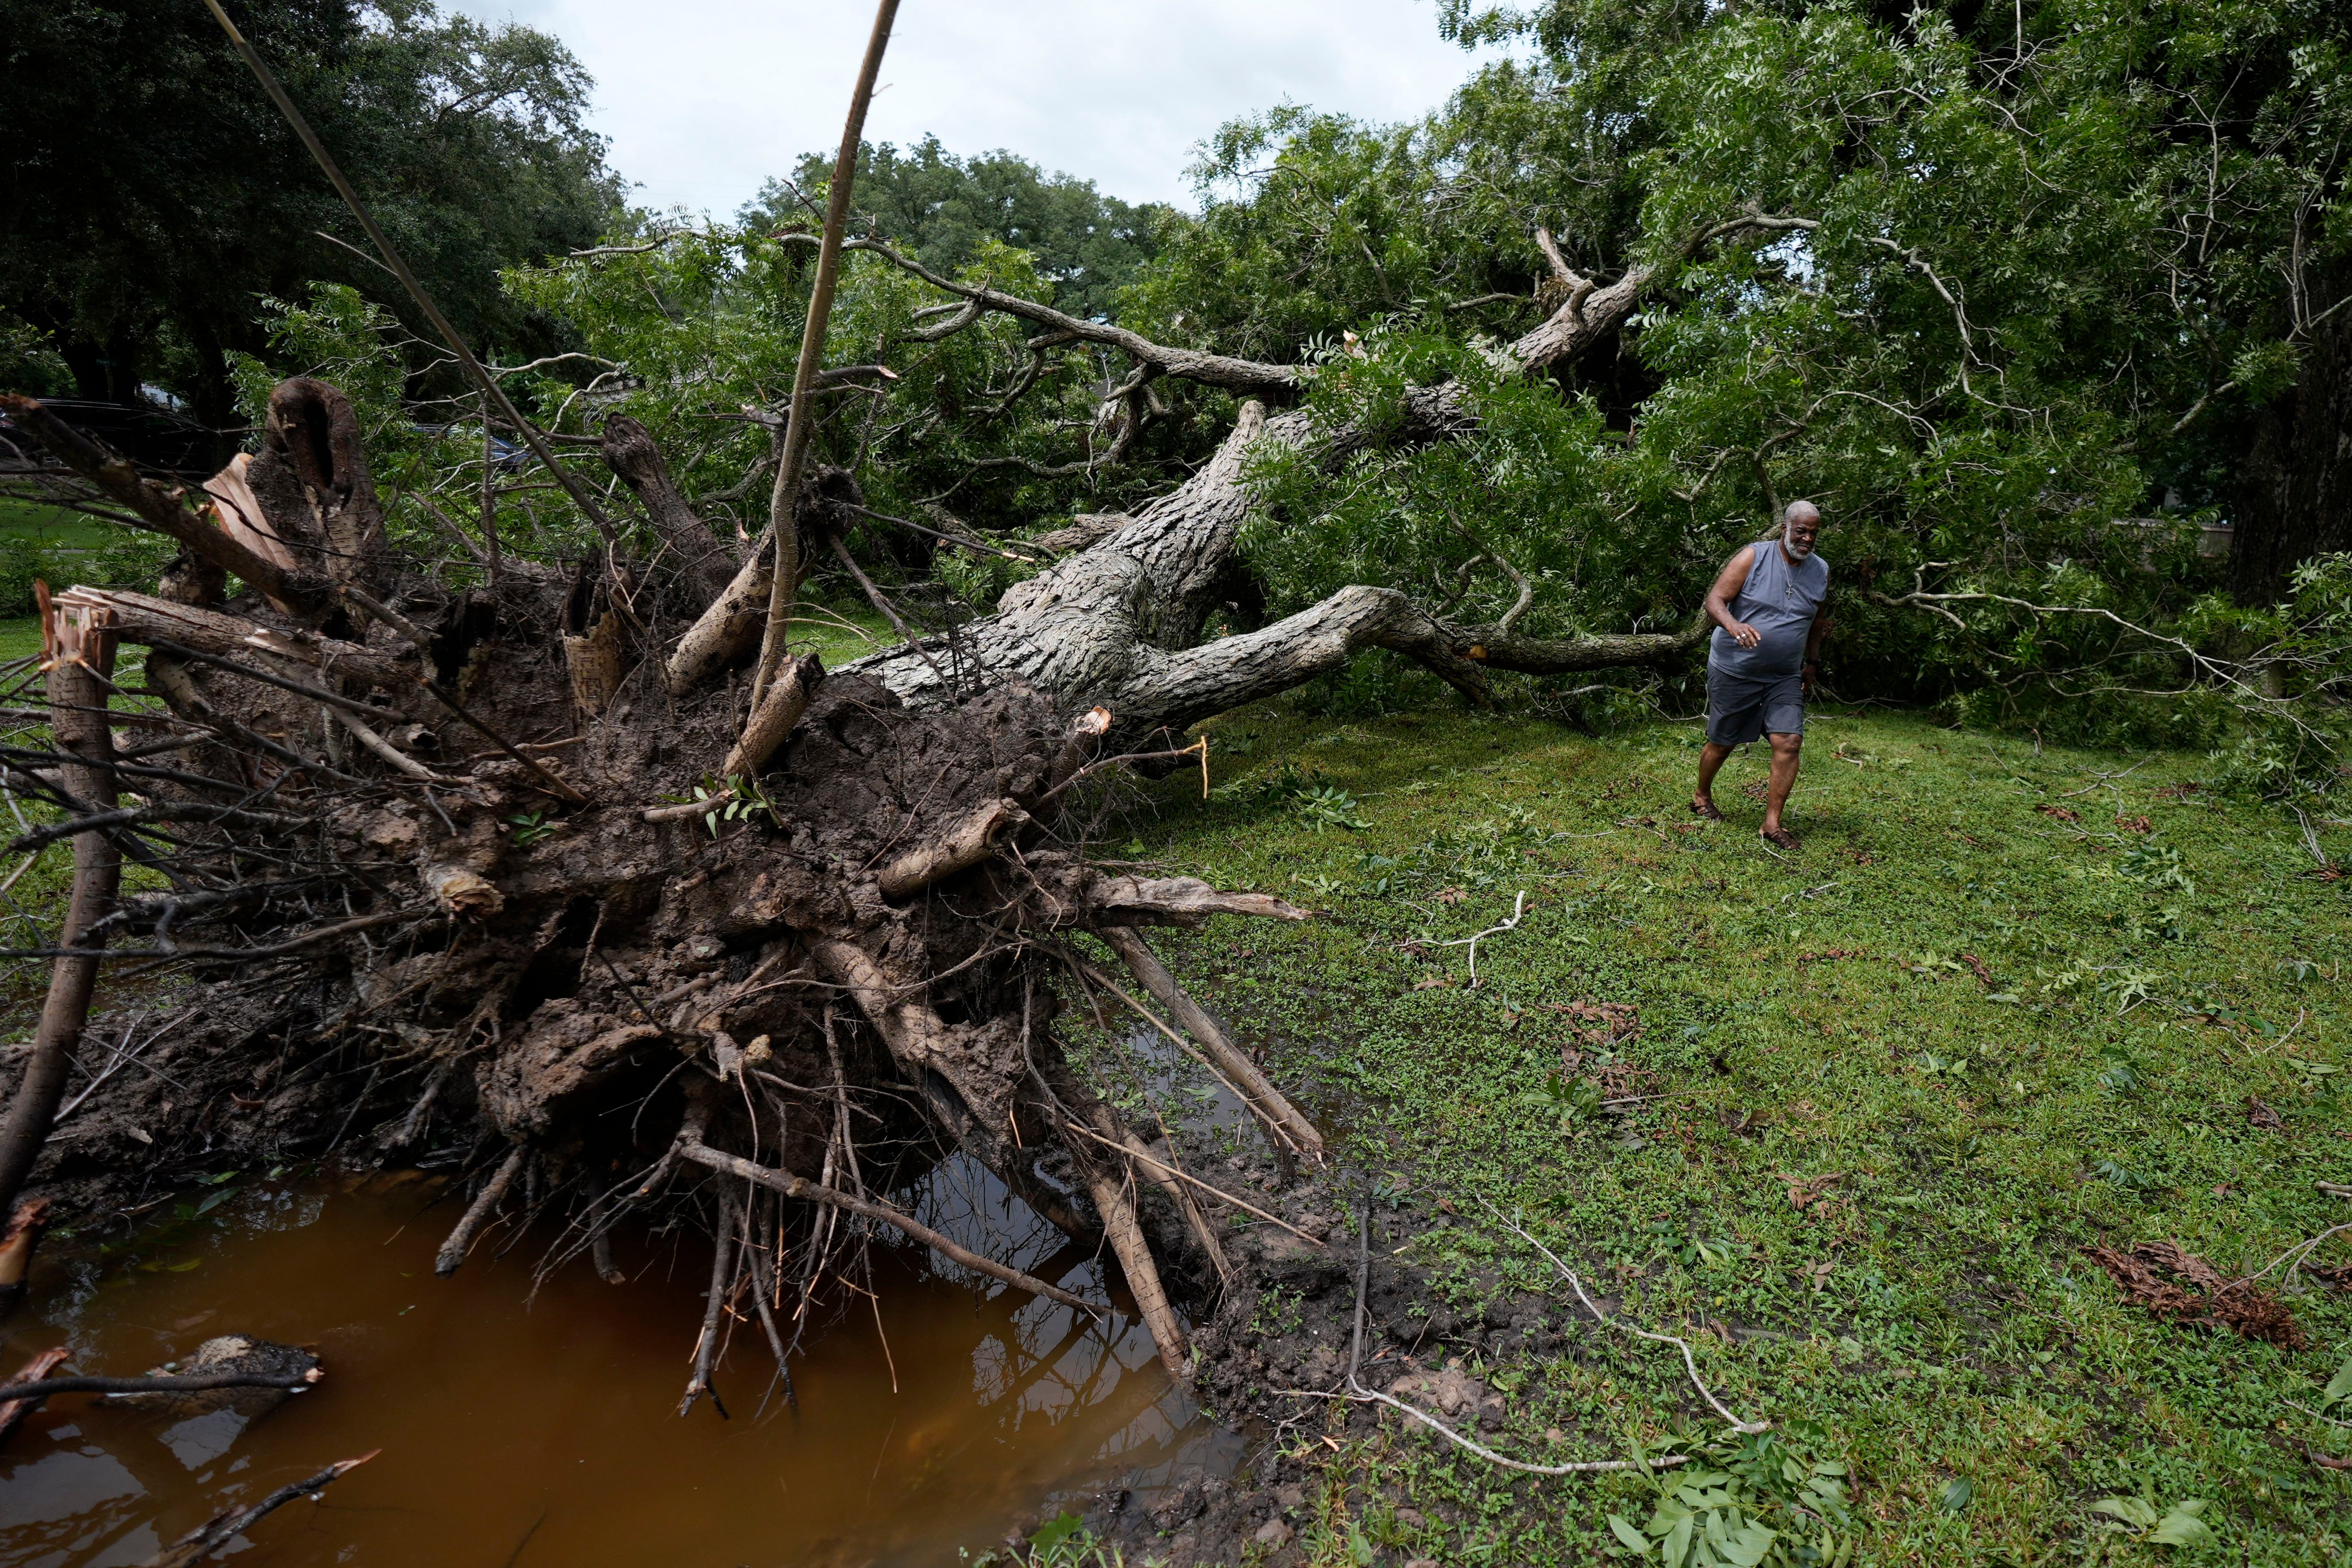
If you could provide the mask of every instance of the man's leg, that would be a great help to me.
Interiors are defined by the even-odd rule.
[[[1802,733],[1776,733],[1769,734],[1772,755],[1767,798],[1767,809],[1761,830],[1768,837],[1782,831],[1782,811],[1799,772]]]
[[[1703,746],[1700,757],[1696,790],[1692,802],[1693,806],[1713,809],[1712,784],[1722,765],[1736,748],[1709,741]]]

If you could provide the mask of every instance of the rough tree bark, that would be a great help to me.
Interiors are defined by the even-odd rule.
[[[121,880],[121,849],[105,833],[90,830],[74,837],[72,889],[58,943],[63,950],[93,949],[91,956],[58,956],[17,1090],[0,1126],[0,1214],[11,1214],[43,1148],[67,1087],[72,1054],[79,1043],[99,975],[100,921],[113,910]],[[40,596],[56,750],[66,759],[58,767],[58,789],[84,816],[110,813],[119,798],[111,731],[105,715],[116,643],[104,615],[53,609],[45,592]]]

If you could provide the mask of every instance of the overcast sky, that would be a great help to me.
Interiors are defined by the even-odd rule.
[[[958,154],[1006,148],[1048,168],[1093,180],[1108,195],[1193,205],[1183,174],[1194,146],[1227,119],[1289,100],[1380,121],[1411,118],[1442,103],[1473,69],[1474,58],[1439,37],[1431,0],[903,0],[866,137],[906,145],[932,132]],[[560,37],[595,76],[595,127],[611,138],[613,165],[639,184],[638,202],[728,216],[805,151],[835,149],[872,16],[869,0],[457,0],[458,8],[487,20],[515,19]]]

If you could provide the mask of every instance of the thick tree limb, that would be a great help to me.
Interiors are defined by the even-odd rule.
[[[127,1377],[67,1376],[0,1385],[0,1391],[13,1400],[36,1400],[64,1394],[85,1393],[112,1395],[201,1392],[249,1387],[302,1391],[315,1385],[324,1375],[316,1365],[298,1373],[241,1372]]]
[[[226,613],[177,603],[131,592],[77,586],[59,595],[58,603],[67,608],[111,611],[120,639],[142,645],[168,644],[219,658],[260,653],[360,679],[382,689],[408,689],[416,684],[417,673],[385,651],[309,632],[279,630]]]
[[[677,577],[699,610],[718,599],[741,564],[738,553],[697,515],[671,477],[659,450],[643,423],[621,414],[606,420],[598,448],[608,468],[624,481],[645,507],[650,524],[665,542]]]
[[[1096,877],[1087,888],[1087,921],[1093,926],[1198,926],[1214,914],[1253,914],[1260,920],[1313,920],[1310,912],[1268,893],[1227,893],[1195,877]]]
[[[817,655],[810,654],[787,668],[782,679],[772,684],[753,711],[724,763],[723,773],[727,779],[748,778],[759,773],[805,713],[810,699],[824,673]]]
[[[878,884],[885,899],[901,900],[932,883],[975,866],[993,854],[1005,837],[1031,820],[1016,803],[1008,798],[983,803],[936,839],[899,857],[882,871]]]
[[[1130,1131],[1124,1135],[1124,1146],[1131,1160],[1181,1214],[1190,1231],[1220,1281],[1230,1280],[1233,1269],[1215,1228],[1181,1180],[1176,1168],[1155,1159],[1137,1134]]]
[[[118,798],[111,731],[108,722],[108,681],[116,645],[104,613],[57,609],[43,590],[38,595],[51,664],[47,679],[56,750],[84,759],[58,769],[65,792],[85,807],[111,808]],[[81,1038],[100,969],[100,936],[89,956],[58,956],[16,1096],[0,1123],[0,1213],[14,1212],[16,1198],[42,1152],[65,1090],[74,1049]],[[78,836],[74,847],[74,875],[58,945],[73,951],[115,905],[121,879],[121,851],[108,835],[92,830]]]
[[[1360,433],[1318,431],[1303,410],[1268,416],[1253,402],[1216,456],[1180,489],[1147,506],[1102,541],[1006,592],[994,613],[958,628],[952,637],[925,638],[870,656],[846,668],[876,675],[906,702],[949,701],[960,693],[944,671],[959,665],[993,679],[1018,679],[1069,705],[1099,704],[1113,712],[1122,746],[1273,696],[1339,667],[1365,647],[1384,647],[1417,659],[1480,704],[1489,703],[1486,669],[1541,674],[1671,662],[1699,644],[1702,633],[1555,640],[1460,623],[1422,610],[1397,590],[1354,586],[1267,628],[1195,645],[1202,625],[1219,599],[1251,500],[1241,478],[1247,448],[1256,440],[1345,451]],[[1466,422],[1458,390],[1448,384],[1412,395],[1402,440],[1441,438]],[[1546,351],[1578,352],[1587,328],[1566,325]],[[1586,326],[1632,296],[1587,304]]]
[[[1085,893],[1084,916],[1096,928],[1140,925],[1198,926],[1213,914],[1229,914],[1297,921],[1311,918],[1310,912],[1269,894],[1222,890],[1194,878],[1148,879],[1095,875]]]
[[[1119,1182],[1097,1157],[1079,1161],[1094,1205],[1104,1220],[1105,1231],[1165,1368],[1180,1384],[1189,1381],[1189,1347],[1185,1333],[1170,1303],[1129,1194],[1132,1184]],[[1118,1131],[1107,1105],[1095,1106],[1096,1125],[1115,1148],[1122,1148],[1111,1135]]]
[[[242,520],[303,570],[341,586],[373,583],[383,563],[383,521],[366,459],[358,418],[345,394],[330,384],[309,377],[293,377],[273,387],[265,420],[263,447],[242,468],[242,495],[231,489],[232,500],[240,508],[248,497],[262,510],[262,520]]]
[[[128,460],[109,452],[66,424],[34,399],[0,393],[0,408],[79,475],[132,512],[145,528],[174,540],[192,556],[247,581],[295,612],[308,616],[323,614],[334,601],[325,579],[289,569],[264,556],[215,525],[201,513],[183,504],[182,492],[140,476]]]

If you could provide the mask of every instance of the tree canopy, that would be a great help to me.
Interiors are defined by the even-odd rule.
[[[1156,231],[1173,213],[1157,203],[1134,205],[1098,192],[1093,184],[1065,174],[1047,174],[1030,161],[1002,150],[963,159],[948,151],[934,135],[902,152],[889,143],[861,145],[854,186],[858,218],[874,232],[887,237],[934,269],[952,273],[976,263],[991,242],[1029,253],[1036,274],[1054,288],[1053,303],[1083,318],[1109,314],[1118,293],[1157,255]],[[827,186],[835,155],[828,152],[804,154],[790,181],[772,180],[740,218],[745,225],[821,221],[821,213],[803,207],[802,194]]]
[[[230,418],[227,352],[262,347],[261,298],[291,298],[311,280],[352,281],[378,292],[376,267],[320,235],[365,245],[336,196],[203,7],[150,0],[0,1],[0,100],[11,105],[11,144],[0,168],[0,310],[37,328],[64,360],[81,395],[128,400],[151,383],[188,396],[205,418]],[[499,268],[588,244],[618,216],[621,191],[584,120],[589,79],[571,54],[543,32],[439,14],[427,0],[255,0],[230,7],[444,307],[477,340],[516,347],[542,334],[499,284]]]
[[[2067,735],[2240,739],[2249,776],[2302,771],[2336,747],[2346,546],[2352,543],[2351,241],[2342,212],[2352,22],[2316,0],[2050,0],[2030,6],[1696,5],[1667,0],[1564,0],[1525,9],[1445,5],[1453,37],[1519,44],[1423,121],[1381,127],[1289,106],[1228,125],[1201,150],[1196,215],[1133,209],[1013,158],[866,147],[854,202],[862,217],[829,332],[816,453],[864,487],[860,550],[902,580],[935,575],[977,609],[1036,566],[1037,552],[1004,547],[1159,494],[1209,458],[1247,395],[1308,408],[1327,438],[1263,443],[1252,459],[1247,580],[1230,584],[1233,626],[1364,584],[1549,637],[1685,625],[1717,565],[1800,496],[1822,505],[1837,584],[1832,677],[1847,692],[1943,700],[1955,714]],[[601,252],[509,273],[509,301],[576,332],[583,355],[526,377],[543,417],[577,437],[615,411],[644,420],[715,525],[757,531],[798,336],[826,168],[813,157],[733,224],[678,229],[637,214]],[[1573,336],[1576,353],[1517,355],[1530,332]],[[552,548],[577,524],[535,497]]]

